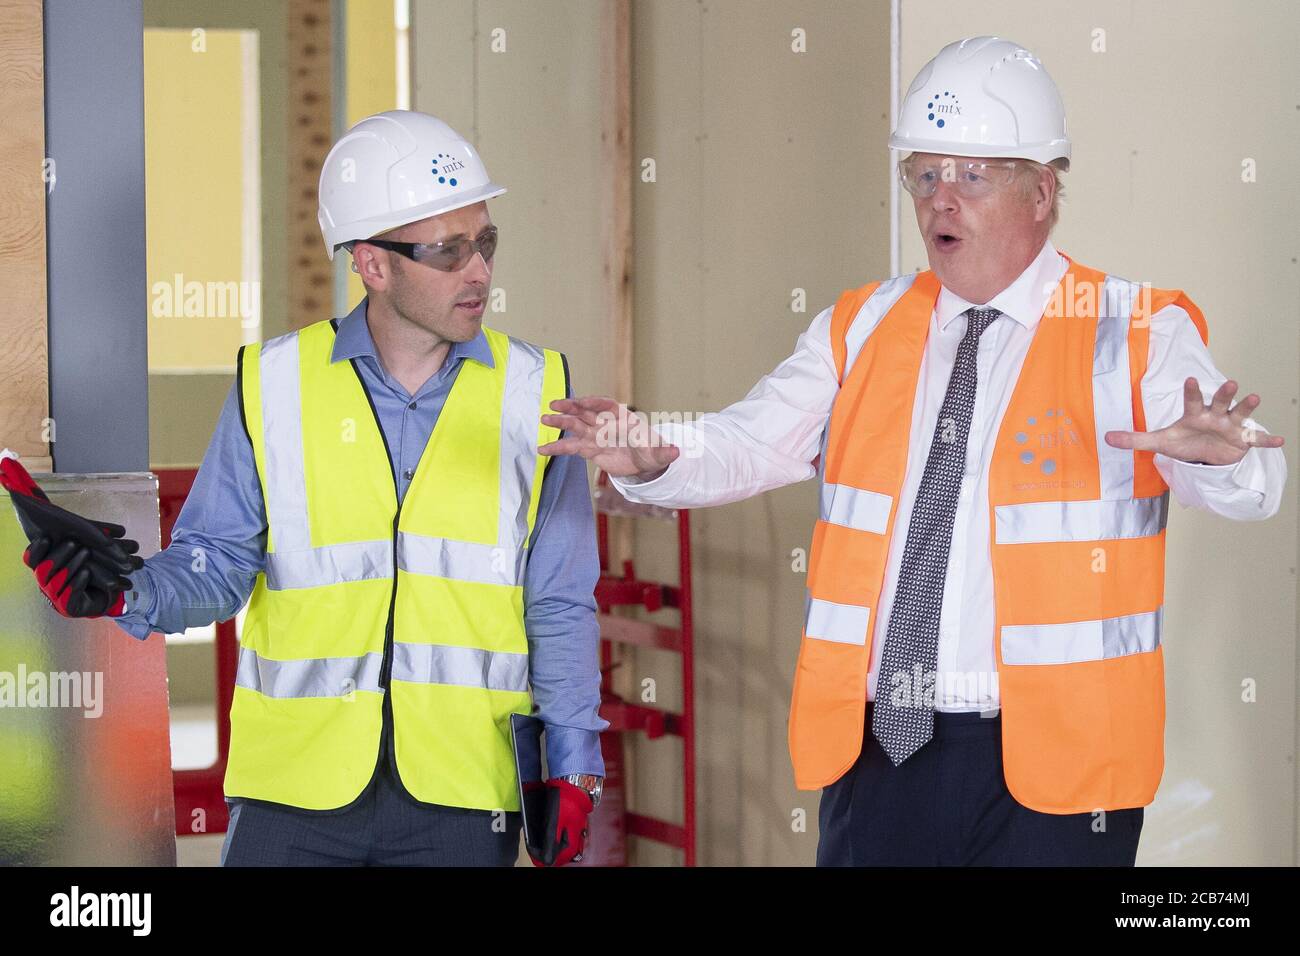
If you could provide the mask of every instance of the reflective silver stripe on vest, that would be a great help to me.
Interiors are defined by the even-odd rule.
[[[303,589],[338,583],[392,577],[392,540],[385,540],[345,543],[304,550],[267,552],[265,570],[267,587],[272,590]]]
[[[500,467],[500,517],[498,545],[515,551],[527,545],[530,497],[536,466],[545,365],[545,357],[541,349],[510,337],[501,424]]]
[[[263,345],[260,359],[267,511],[275,551],[266,553],[266,586],[273,590],[309,588],[393,576],[392,540],[343,543],[312,548],[305,488],[298,336],[294,333],[272,339]],[[528,512],[536,464],[536,453],[546,356],[541,349],[510,337],[507,360],[500,454],[500,494],[497,545],[464,542],[398,532],[398,566],[407,572],[457,580],[520,586],[527,557]]]
[[[289,333],[269,340],[262,345],[259,360],[263,434],[262,450],[264,456],[266,509],[272,545],[276,551],[299,551],[311,548],[306,496],[302,427],[298,335]]]
[[[1142,499],[1112,500],[1050,501],[995,506],[995,543],[1000,544],[1020,544],[1054,542],[1106,540],[1156,535],[1166,527],[1168,510],[1168,492]]]
[[[380,691],[379,682],[382,657],[379,653],[369,653],[359,657],[323,658],[280,661],[262,657],[249,647],[241,646],[238,663],[236,685],[272,698],[323,698],[344,697],[355,691]]]
[[[1136,284],[1115,276],[1107,276],[1100,296],[1093,368],[1093,399],[1100,486],[1098,497],[1104,500],[1121,500],[1133,497],[1135,456],[1132,450],[1112,447],[1104,439],[1105,432],[1112,430],[1133,431],[1133,391],[1130,378],[1129,331],[1132,310],[1138,288]]]
[[[398,567],[409,573],[457,580],[514,586],[521,585],[528,552],[521,548],[508,548],[472,542],[464,542],[418,535],[407,532],[399,532],[397,549],[398,555]]]
[[[409,573],[449,579],[514,586],[522,584],[527,552],[521,549],[509,549],[473,542],[464,542],[399,532],[397,547],[398,567]],[[267,553],[265,566],[267,587],[272,590],[304,589],[352,581],[392,578],[392,540],[345,543],[300,551]]]
[[[1011,665],[1047,665],[1102,660],[1153,651],[1160,645],[1163,620],[1163,605],[1154,611],[1100,620],[1048,625],[1008,625],[1001,628],[1001,644],[1003,663]]]
[[[848,605],[812,598],[808,596],[805,617],[805,635],[810,638],[852,644],[865,645],[867,636],[871,609],[864,606]]]
[[[885,534],[893,500],[891,496],[850,486],[823,482],[820,501],[820,516],[823,521],[863,531]]]
[[[457,646],[416,644],[399,642],[394,644],[392,676],[394,680],[416,683],[445,684],[523,693],[528,691],[528,654],[512,653]]]
[[[917,274],[913,273],[884,280],[861,307],[858,314],[850,324],[846,337],[846,358],[842,381],[847,381],[851,369],[868,337],[888,312],[911,287]]]

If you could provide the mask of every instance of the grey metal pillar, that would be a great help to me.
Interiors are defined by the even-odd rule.
[[[47,199],[50,407],[54,425],[53,459],[56,472],[89,473],[144,471],[148,469],[147,295],[144,188],[143,19],[141,0],[46,0],[44,7],[47,156],[54,160],[55,184]]]

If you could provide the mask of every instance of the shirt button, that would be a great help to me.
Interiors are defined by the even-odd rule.
[[[404,473],[404,478],[409,481],[413,478],[413,469],[406,469]]]
[[[407,406],[411,410],[415,410],[417,407],[417,402],[413,401]]]

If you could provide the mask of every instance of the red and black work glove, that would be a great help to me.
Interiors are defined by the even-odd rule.
[[[8,491],[20,524],[30,542],[43,537],[54,543],[69,539],[88,549],[92,563],[123,576],[140,568],[144,561],[135,554],[139,549],[138,542],[124,537],[126,528],[118,524],[84,518],[53,503],[16,458],[0,456],[0,486]]]
[[[130,580],[110,571],[92,560],[90,550],[70,539],[64,539],[54,546],[48,537],[37,537],[23,553],[24,563],[33,570],[42,591],[58,613],[68,618],[93,618],[105,615],[115,617],[125,612],[124,591],[130,588]]]
[[[587,791],[565,780],[553,778],[546,782],[547,791],[547,809],[545,839],[540,858],[529,853],[535,866],[561,866],[571,862],[580,861],[588,831],[587,824],[588,817],[594,808],[592,797]]]
[[[123,592],[131,586],[125,575],[143,566],[143,561],[137,554],[138,542],[124,537],[126,528],[117,524],[84,518],[54,504],[17,460],[7,456],[0,458],[0,486],[8,491],[20,524],[31,542],[23,555],[24,561],[35,573],[41,589],[60,614],[70,617],[116,616],[124,612]]]

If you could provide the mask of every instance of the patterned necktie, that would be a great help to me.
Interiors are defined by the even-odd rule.
[[[965,466],[967,442],[977,383],[977,349],[980,335],[1002,313],[995,309],[970,308],[967,330],[957,353],[908,526],[906,542],[878,674],[872,722],[873,733],[896,767],[932,738],[940,615],[955,512]]]

